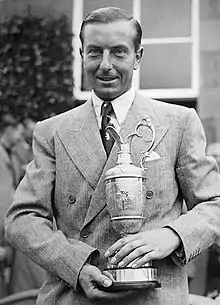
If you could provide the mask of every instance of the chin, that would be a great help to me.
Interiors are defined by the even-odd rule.
[[[121,95],[122,94],[124,93],[120,90],[115,90],[115,88],[106,88],[103,90],[104,89],[100,90],[98,90],[96,91],[95,89],[96,94],[102,99],[114,99]]]

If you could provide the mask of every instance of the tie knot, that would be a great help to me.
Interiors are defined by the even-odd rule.
[[[103,102],[102,106],[101,107],[101,116],[109,116],[113,113],[114,109],[113,111],[113,107],[111,103],[112,102]]]

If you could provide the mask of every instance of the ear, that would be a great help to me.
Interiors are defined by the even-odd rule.
[[[79,52],[82,59],[83,61],[83,52],[82,48],[79,48]]]
[[[135,58],[136,56],[134,66],[134,70],[137,70],[139,68],[140,64],[143,54],[143,47],[139,47],[141,48],[137,51],[136,50]]]
[[[84,68],[84,63],[83,50],[82,48],[79,48],[80,55],[82,60],[83,66]]]

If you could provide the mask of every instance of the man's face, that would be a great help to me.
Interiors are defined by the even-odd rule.
[[[23,125],[21,124],[19,124],[14,127],[10,126],[7,129],[7,139],[8,141],[11,145],[12,146],[16,145],[21,139],[22,137],[23,129]]]
[[[84,27],[84,38],[83,49],[81,52],[82,57],[86,74],[90,83],[97,96],[104,100],[111,100],[116,98],[131,88],[132,80],[133,70],[137,69],[142,56],[142,49],[135,53],[134,44],[135,31],[133,28],[131,23],[126,21],[119,21],[117,22],[113,22],[106,24],[89,24]]]

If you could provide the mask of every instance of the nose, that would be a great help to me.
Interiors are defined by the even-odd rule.
[[[100,69],[105,70],[103,71],[108,71],[112,69],[112,64],[110,56],[110,52],[108,50],[104,50],[103,53],[102,61],[100,65]]]

